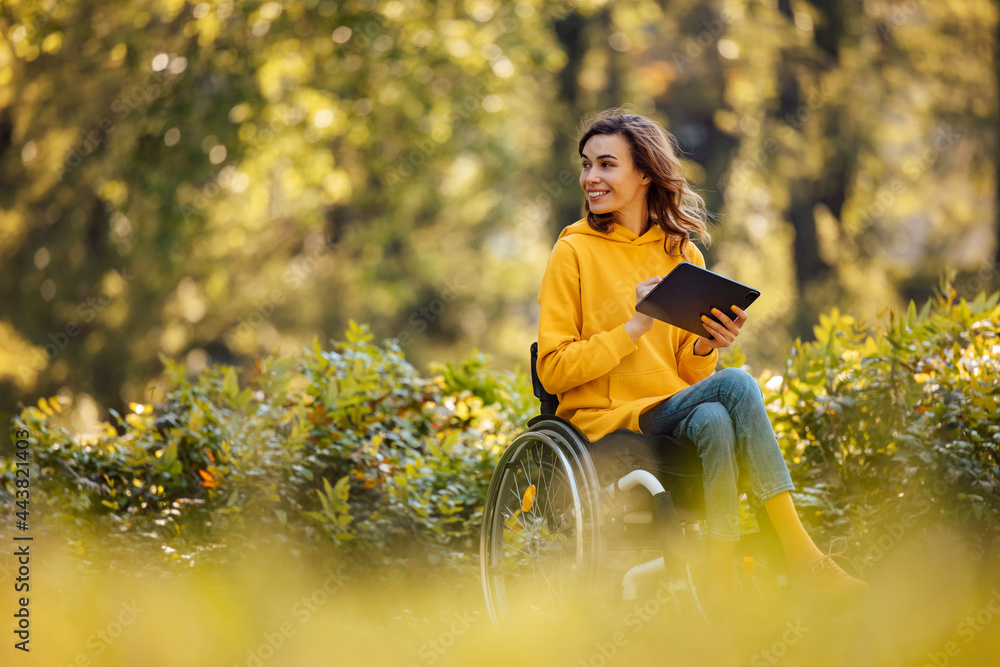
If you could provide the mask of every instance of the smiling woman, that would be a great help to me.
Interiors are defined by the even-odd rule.
[[[789,495],[793,484],[767,415],[759,386],[747,372],[733,367],[714,373],[719,349],[733,344],[748,315],[734,304],[729,315],[713,309],[718,322],[703,316],[705,332],[699,336],[635,311],[635,306],[667,273],[685,261],[705,267],[704,257],[688,236],[693,231],[707,243],[704,200],[690,190],[682,174],[675,141],[657,122],[613,108],[587,123],[579,142],[586,217],[565,228],[554,246],[541,284],[537,373],[544,387],[559,397],[556,415],[575,424],[592,442],[620,428],[694,442],[703,465],[711,582],[707,601],[711,616],[723,619],[756,614],[742,598],[732,575],[734,544],[739,538],[738,506],[740,490],[749,489],[762,504],[782,543],[795,583],[831,598],[852,598],[867,590],[867,585],[845,573],[816,547],[800,522]]]

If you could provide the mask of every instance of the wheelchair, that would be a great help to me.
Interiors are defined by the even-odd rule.
[[[693,443],[664,436],[650,436],[621,428],[592,443],[574,426],[555,414],[559,401],[540,384],[536,368],[538,350],[535,342],[531,347],[532,384],[541,411],[510,444],[494,469],[485,500],[480,545],[481,578],[489,616],[498,626],[534,613],[558,618],[578,607],[592,609],[609,602],[616,584],[622,602],[635,601],[648,580],[656,577],[669,588],[670,598],[682,613],[690,608],[711,624],[698,598],[699,569],[704,559],[705,537],[703,470]],[[752,492],[741,501],[741,537],[736,549],[733,572],[744,594],[767,606],[788,581],[783,555],[774,530]],[[611,574],[627,568],[619,583]],[[756,530],[749,524],[756,516]]]

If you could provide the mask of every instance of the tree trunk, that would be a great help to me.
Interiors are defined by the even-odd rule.
[[[1000,265],[1000,110],[996,110],[994,115],[996,131],[994,138],[994,150],[995,160],[994,167],[995,195],[995,242],[993,262],[994,266]],[[997,90],[1000,90],[1000,20],[994,26],[993,63]]]

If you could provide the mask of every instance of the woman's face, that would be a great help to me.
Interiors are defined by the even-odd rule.
[[[587,196],[591,213],[604,214],[614,212],[639,212],[644,206],[650,179],[635,169],[627,139],[621,135],[595,135],[586,142],[583,149],[580,183]]]

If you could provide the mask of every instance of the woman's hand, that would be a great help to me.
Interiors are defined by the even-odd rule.
[[[747,313],[733,304],[732,311],[738,316],[733,320],[718,309],[713,309],[712,314],[722,322],[721,324],[706,316],[702,316],[703,325],[713,338],[700,337],[694,344],[694,353],[698,356],[705,356],[711,353],[712,349],[728,347],[738,336],[741,328],[748,318]]]
[[[651,317],[637,311],[633,316],[625,325],[627,331],[631,339],[634,343],[643,335],[649,331],[653,327],[655,320]],[[659,276],[654,276],[638,284],[636,288],[636,305],[662,280]]]

